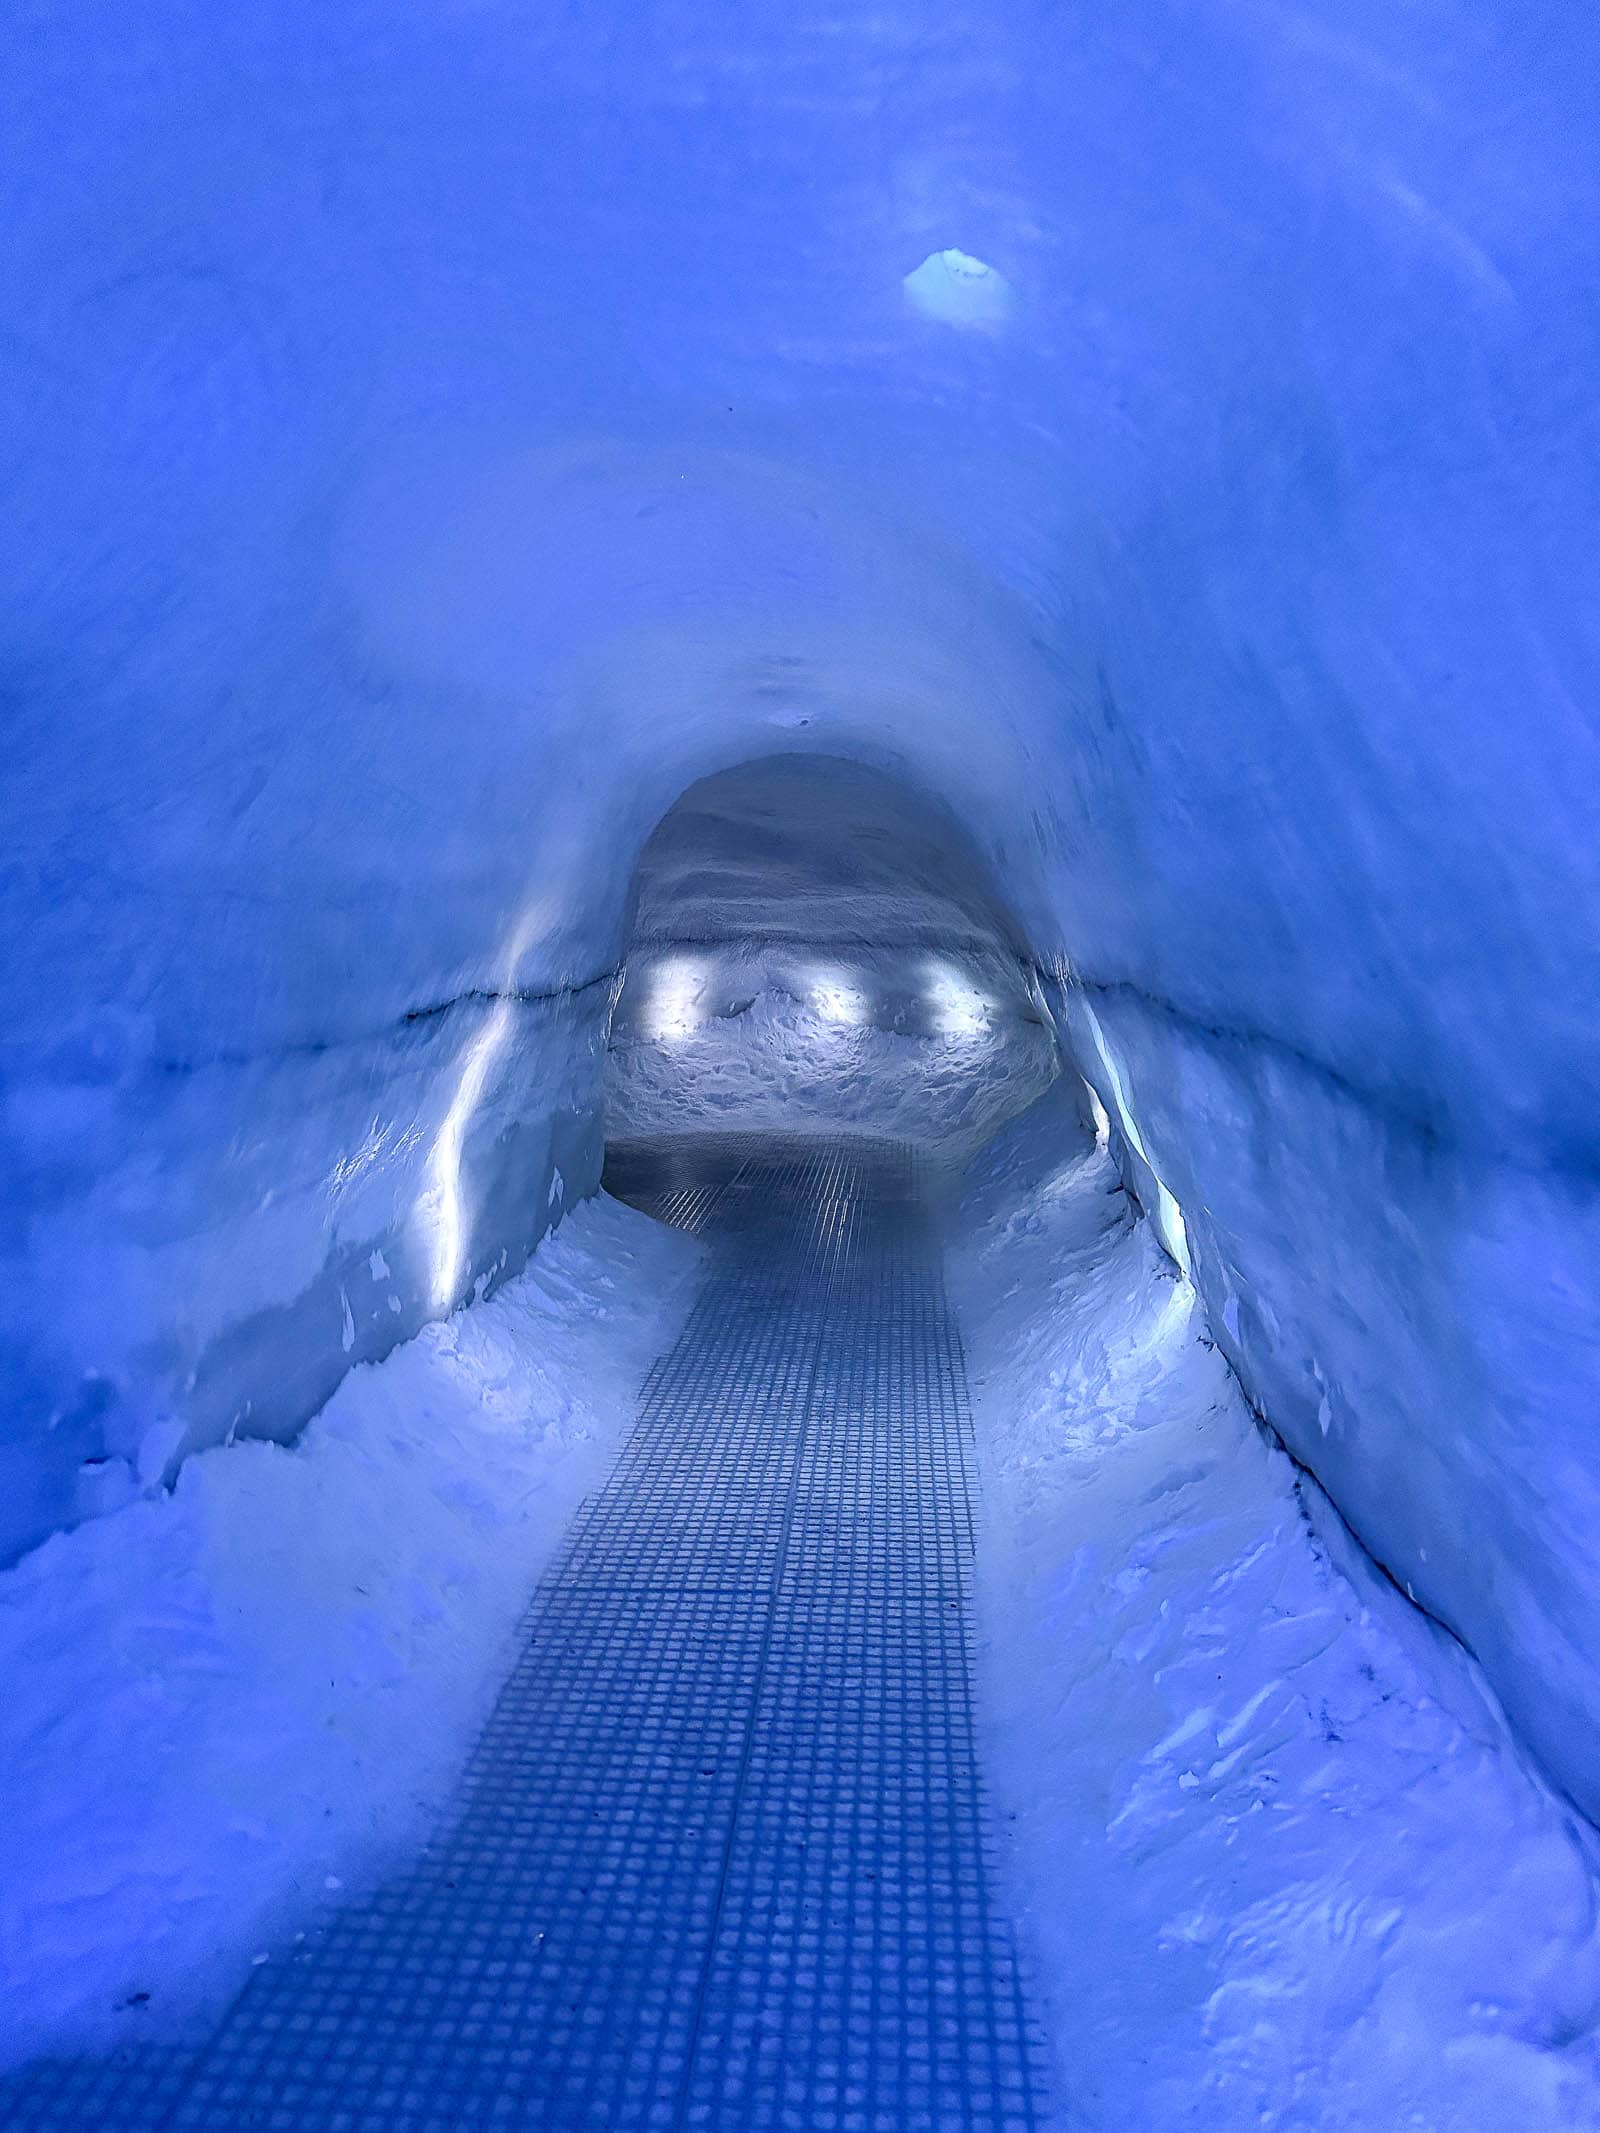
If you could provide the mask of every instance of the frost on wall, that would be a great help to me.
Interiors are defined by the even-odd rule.
[[[1197,1280],[1249,1387],[1391,1571],[1469,1640],[1550,1767],[1592,1807],[1600,1633],[1593,1464],[1598,664],[1585,556],[1600,506],[1593,77],[1600,26],[1575,9],[1339,5],[1297,11],[963,4],[933,31],[915,10],[802,22],[771,0],[729,12],[646,5],[622,40],[561,9],[219,11],[192,0],[119,18],[64,0],[7,54],[20,191],[7,222],[3,433],[14,442],[1,597],[8,665],[3,897],[8,1430],[21,1540],[68,1512],[89,1456],[148,1463],[200,1430],[187,1373],[263,1309],[340,1368],[346,1251],[395,1263],[434,1191],[431,1162],[484,1022],[510,984],[545,1033],[504,1098],[529,1155],[511,1210],[473,1239],[483,1265],[541,1221],[541,1135],[570,1134],[569,1187],[597,1157],[598,1036],[576,999],[616,965],[633,856],[677,795],[708,771],[794,747],[910,773],[963,818],[1042,964],[1090,1002],[1148,1158],[1183,1216]],[[917,307],[905,279],[951,250],[988,265],[1015,295],[1002,331],[966,331]],[[375,1212],[341,1230],[331,1183],[354,1165]],[[267,1340],[245,1375],[261,1400],[284,1342]]]

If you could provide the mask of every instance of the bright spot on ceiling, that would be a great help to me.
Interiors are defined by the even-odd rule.
[[[998,270],[961,249],[949,248],[932,253],[901,282],[909,303],[923,315],[959,328],[992,332],[1005,328],[1011,317],[1016,299],[1011,285]]]
[[[466,1131],[481,1102],[491,1074],[512,1030],[513,1008],[502,998],[463,1052],[457,1088],[431,1153],[428,1201],[434,1216],[433,1300],[436,1308],[444,1309],[456,1300],[467,1260],[467,1215],[461,1187],[461,1158]]]

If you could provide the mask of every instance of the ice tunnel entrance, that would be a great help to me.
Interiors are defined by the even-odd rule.
[[[825,755],[784,754],[752,760],[693,784],[659,822],[640,856],[631,899],[625,979],[613,1019],[605,1100],[608,1143],[711,1131],[840,1132],[909,1140],[952,1160],[967,1155],[1045,1088],[1059,1069],[1056,1041],[1021,930],[996,889],[982,855],[952,812],[905,781],[862,763]]]

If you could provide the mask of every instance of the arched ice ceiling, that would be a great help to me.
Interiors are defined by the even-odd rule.
[[[664,816],[642,848],[636,874],[630,944],[778,942],[863,947],[928,947],[1026,953],[1017,922],[1006,910],[969,832],[950,807],[869,766],[832,756],[787,754],[753,759],[695,783]]]

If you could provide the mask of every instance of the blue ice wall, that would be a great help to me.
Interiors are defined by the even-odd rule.
[[[1550,1767],[1593,1808],[1600,1615],[1595,1464],[1597,619],[1586,549],[1600,508],[1594,18],[1570,6],[965,5],[847,10],[425,6],[52,5],[14,10],[7,31],[14,203],[1,236],[8,498],[0,597],[9,674],[4,809],[5,1329],[18,1540],[270,1407],[277,1426],[373,1339],[463,1295],[594,1171],[597,1059],[634,852],[689,782],[747,757],[807,746],[907,773],[959,810],[1047,968],[1079,988],[1155,1168],[1183,1211],[1198,1280],[1248,1385],[1384,1562],[1470,1641]],[[307,1382],[273,1409],[290,1335]]]

